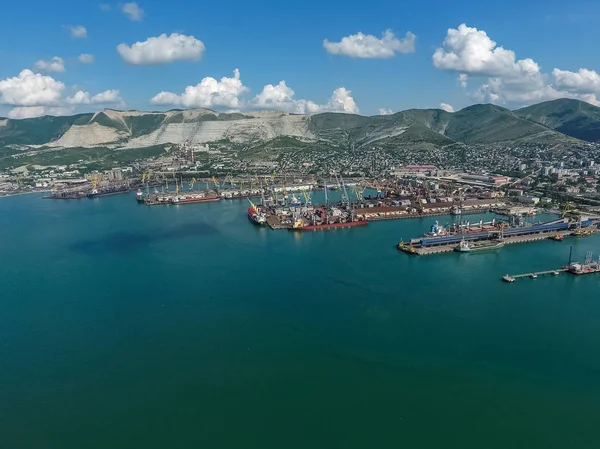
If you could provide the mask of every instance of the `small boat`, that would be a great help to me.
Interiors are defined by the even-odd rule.
[[[534,279],[538,279],[536,278],[538,277],[536,273],[532,273],[531,275],[530,273],[530,278]]]
[[[501,278],[503,279],[502,280],[506,282],[511,283],[515,281],[515,278],[507,274]]]
[[[565,237],[561,234],[556,234],[556,235],[549,237],[549,239],[557,241],[562,241],[564,238]]]
[[[552,270],[552,274],[553,276],[557,276],[559,275],[559,271],[555,270],[553,272]]]

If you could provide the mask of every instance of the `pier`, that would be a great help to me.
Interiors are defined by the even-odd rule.
[[[566,268],[559,268],[559,269],[540,271],[521,274],[509,275],[502,276],[502,280],[506,282],[512,282],[517,279],[527,278],[531,278],[535,279],[539,276],[550,275],[556,276],[560,273],[570,271]]]
[[[433,246],[421,246],[408,244],[399,244],[397,248],[410,254],[419,255],[439,254],[442,253],[452,252],[457,245],[455,242],[450,244]],[[534,241],[545,240],[558,235],[566,236],[573,233],[570,231],[560,231],[558,232],[552,231],[550,232],[543,232],[538,234],[534,234],[515,236],[504,237],[505,245],[519,243],[532,242]]]

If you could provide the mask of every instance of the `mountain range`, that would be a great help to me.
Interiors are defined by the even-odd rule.
[[[300,115],[277,111],[222,113],[207,109],[175,110],[164,112],[120,111],[109,109],[100,112],[61,117],[46,116],[28,119],[14,119],[0,118],[0,148],[93,148],[126,149],[154,147],[158,145],[187,141],[202,143],[227,141],[248,146],[270,144],[271,148],[285,136],[286,146],[295,141],[301,146],[315,141],[333,146],[358,149],[371,146],[388,147],[421,147],[438,148],[453,144],[498,144],[513,146],[527,143],[600,142],[600,108],[578,100],[559,99],[512,111],[492,104],[477,104],[452,113],[439,109],[412,109],[388,115],[366,116],[338,113],[324,113],[313,115]]]

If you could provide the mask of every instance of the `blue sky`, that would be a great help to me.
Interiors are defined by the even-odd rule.
[[[97,110],[107,107],[152,110],[161,110],[177,107],[208,107],[219,110],[237,110],[271,108],[310,113],[329,110],[369,115],[412,108],[439,107],[456,110],[476,102],[493,102],[510,108],[560,97],[580,98],[595,104],[600,93],[600,64],[595,43],[600,40],[600,6],[590,2],[566,3],[553,0],[528,4],[511,0],[500,3],[465,1],[394,2],[308,1],[285,4],[271,0],[259,2],[140,1],[136,3],[6,0],[0,20],[0,116],[23,117]],[[414,48],[404,40],[408,31],[415,34]],[[93,62],[83,63],[77,59],[82,54],[93,55]],[[85,27],[85,36],[71,34],[74,26]],[[121,44],[129,48],[129,60],[116,49]],[[387,29],[395,33],[390,40],[380,40]],[[357,32],[371,37],[357,39]],[[324,39],[334,44],[327,50]],[[146,41],[164,34],[164,39]],[[135,42],[146,43],[137,49]]]

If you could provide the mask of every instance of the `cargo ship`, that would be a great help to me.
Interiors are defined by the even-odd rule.
[[[145,201],[144,193],[143,193],[141,189],[137,189],[139,190],[136,193],[136,199],[138,203],[144,203]]]
[[[248,218],[253,224],[261,226],[266,224],[266,218],[264,215],[252,201],[248,200],[250,202],[250,206],[247,211],[248,215]]]
[[[504,240],[500,239],[492,240],[477,242],[473,242],[469,243],[468,241],[464,240],[461,241],[458,246],[453,249],[458,252],[477,252],[497,249],[502,248],[505,244]]]
[[[193,194],[187,194],[177,195],[169,199],[172,204],[193,204],[207,202],[211,202],[220,201],[221,199],[220,197],[213,194],[208,195],[204,193],[197,193]]]
[[[288,228],[289,231],[305,231],[326,230],[359,226],[363,226],[368,224],[368,221],[364,220],[342,222],[330,223],[315,224],[311,225],[305,225],[302,220],[297,220],[292,227]]]
[[[98,197],[114,195],[126,193],[130,190],[128,186],[120,186],[118,187],[110,187],[99,189],[92,189],[87,195],[88,198],[94,198]]]
[[[86,198],[87,196],[87,192],[81,192],[83,191],[75,192],[62,192],[56,191],[58,192],[54,192],[53,195],[41,197],[44,199],[79,199]]]

